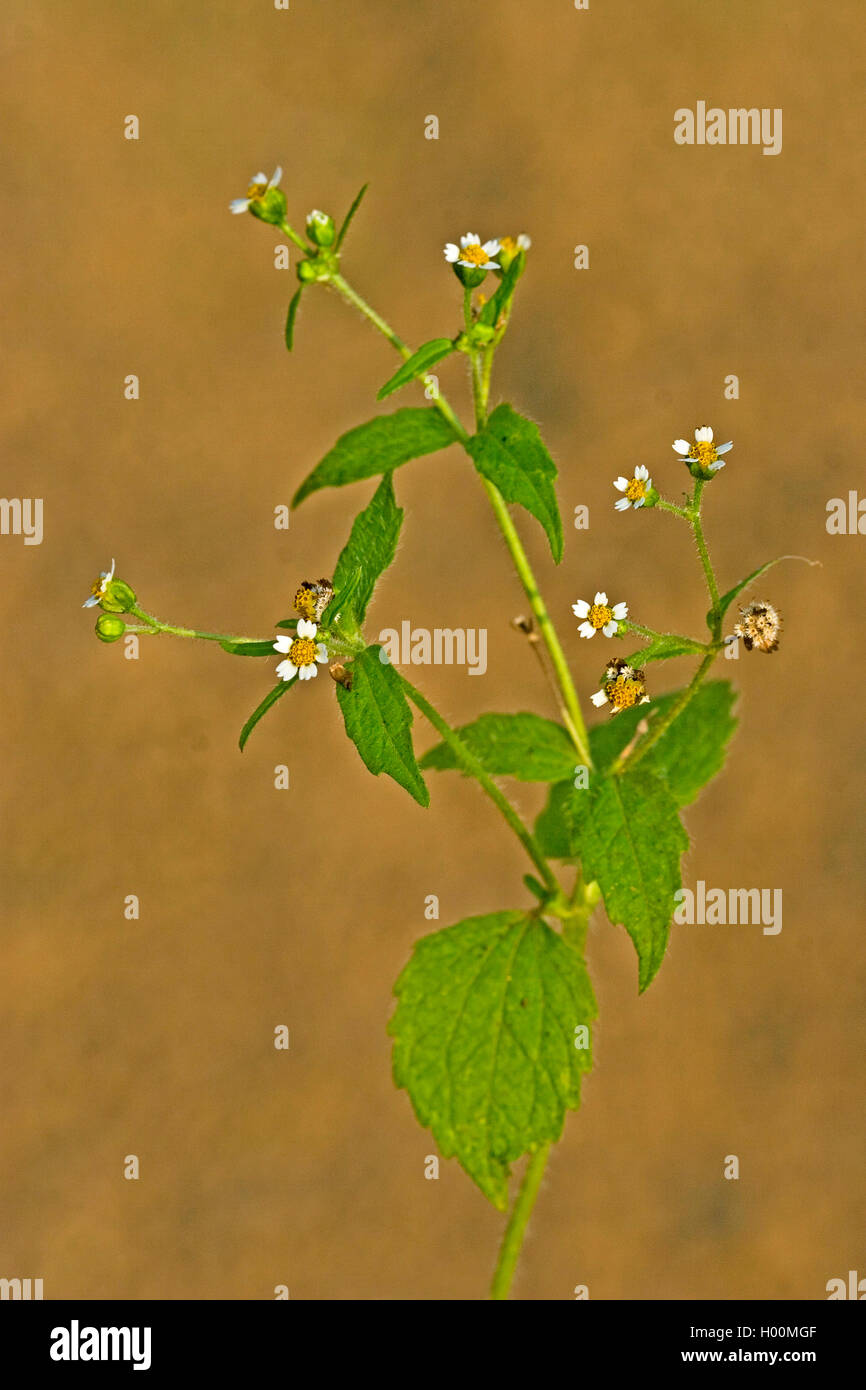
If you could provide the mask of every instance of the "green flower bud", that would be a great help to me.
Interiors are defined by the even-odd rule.
[[[656,506],[659,499],[659,493],[654,487],[650,486],[644,496],[643,508],[650,508]]]
[[[336,229],[334,221],[331,216],[316,209],[309,214],[306,220],[306,229],[308,237],[317,247],[328,247],[332,245],[336,236]]]
[[[499,269],[497,273],[501,279],[508,271],[516,259],[520,258],[521,262],[519,274],[522,274],[525,267],[526,253],[531,245],[530,238],[523,233],[515,238],[508,236],[500,239],[500,247],[495,258],[499,264]]]
[[[279,187],[270,187],[260,195],[250,199],[248,209],[250,213],[264,222],[279,226],[286,220],[287,204],[286,196]]]
[[[123,613],[130,612],[136,605],[136,594],[129,585],[120,579],[110,579],[106,584],[103,592],[99,600],[100,605],[106,613]]]
[[[492,341],[496,334],[496,328],[479,322],[473,325],[469,338],[474,346],[479,347],[485,346]]]
[[[113,613],[104,612],[100,615],[95,625],[95,631],[98,639],[106,643],[110,643],[120,639],[125,633],[126,625],[123,619]]]
[[[314,258],[299,261],[296,268],[297,279],[303,284],[307,284],[327,280],[331,272],[331,268],[326,261]]]

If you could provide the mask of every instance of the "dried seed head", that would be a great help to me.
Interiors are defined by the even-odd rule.
[[[740,609],[741,619],[732,629],[735,636],[742,639],[747,651],[754,648],[769,653],[778,650],[782,621],[779,611],[772,605],[764,601],[752,601],[747,606]]]
[[[323,578],[316,582],[308,581],[303,581],[294,598],[294,607],[304,618],[317,623],[333,597],[334,591],[330,581]]]

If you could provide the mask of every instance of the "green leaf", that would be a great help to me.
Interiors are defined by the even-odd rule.
[[[369,184],[365,183],[356,196],[340,228],[334,244],[334,251],[338,252],[353,219],[367,191]]]
[[[637,651],[627,659],[629,663],[640,667],[650,662],[696,653],[706,654],[706,650],[699,642],[674,634],[661,634],[657,637],[652,639],[644,649]]]
[[[588,789],[577,789],[563,782],[555,787],[536,828],[544,851],[562,858],[580,855],[585,881],[598,881],[610,921],[623,924],[634,942],[639,957],[639,987],[642,992],[654,978],[665,953],[676,892],[681,886],[680,857],[688,846],[688,838],[680,822],[674,798],[665,783],[642,766],[631,773],[593,778]],[[567,846],[568,856],[559,853]]]
[[[460,738],[483,765],[486,771],[494,775],[508,775],[524,781],[550,782],[572,775],[576,762],[576,752],[566,731],[561,725],[533,713],[485,714],[473,723],[456,730]],[[430,749],[421,759],[420,767],[439,770],[456,769],[464,771],[450,746],[442,742]]]
[[[466,446],[479,472],[497,487],[506,501],[524,506],[544,526],[556,564],[561,560],[563,544],[562,526],[554,486],[557,470],[542,441],[537,427],[530,421],[516,413],[510,405],[502,404],[492,412],[484,429],[470,439]]]
[[[228,653],[242,656],[261,657],[274,655],[274,640],[228,640],[220,641],[221,648]]]
[[[356,517],[347,543],[338,559],[333,580],[335,595],[329,609],[343,614],[350,610],[358,625],[362,622],[379,577],[391,564],[395,555],[404,514],[395,501],[392,476],[389,472],[382,480],[367,508]]]
[[[579,790],[574,787],[573,779],[569,778],[553,785],[550,789],[547,804],[537,818],[534,830],[537,841],[545,857],[566,860],[575,860],[579,857],[580,843],[579,836],[585,802],[586,789]]]
[[[641,761],[639,766],[663,778],[680,806],[688,805],[723,766],[727,744],[738,722],[731,712],[737,696],[727,680],[704,683]],[[625,711],[590,732],[590,746],[596,768],[601,771],[610,766],[630,742],[641,719],[647,719],[650,732],[654,722],[666,716],[684,692],[677,691],[664,695],[647,706]]]
[[[382,400],[404,385],[425,374],[432,365],[446,357],[455,350],[453,340],[446,338],[438,338],[429,341],[420,347],[383,386],[377,394],[377,400]]]
[[[341,436],[335,445],[301,485],[292,501],[292,507],[296,507],[310,494],[324,487],[336,487],[387,472],[409,460],[446,447],[457,439],[452,427],[434,407],[402,408],[390,415],[375,418]]]
[[[292,298],[289,305],[288,310],[285,328],[285,341],[287,349],[291,351],[293,347],[294,326],[303,288],[299,287]]]
[[[471,918],[422,938],[394,987],[399,1003],[388,1030],[394,1040],[393,1066],[395,1083],[408,1091],[417,1117],[431,1131],[444,1157],[454,1157],[499,1211],[506,1208],[511,1164],[523,1154],[561,1136],[566,1110],[579,1108],[581,1075],[591,1067],[591,1050],[576,1047],[575,1028],[596,1018],[596,1004],[583,960],[561,936],[537,919],[512,911]]]
[[[412,714],[398,674],[391,665],[379,660],[380,646],[374,645],[367,648],[355,658],[351,666],[353,678],[351,691],[337,684],[337,698],[343,714],[347,734],[355,744],[365,765],[375,775],[385,772],[409,792],[421,806],[429,806],[429,793],[416,762],[411,738]]]
[[[265,714],[290,687],[297,681],[298,677],[296,676],[288,681],[280,681],[265,697],[243,726],[239,739],[239,746],[242,751],[252,731]]]
[[[770,569],[782,561],[791,559],[802,560],[808,564],[815,564],[815,561],[809,561],[806,557],[791,555],[784,555],[765,562],[721,597],[719,603],[718,616],[723,617],[728,608],[741,591]],[[707,614],[706,619],[708,627],[713,630],[716,613],[711,609]]]

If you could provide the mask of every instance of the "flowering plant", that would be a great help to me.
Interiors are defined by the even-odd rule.
[[[476,780],[517,840],[532,869],[524,878],[528,902],[462,921],[421,939],[396,983],[397,1008],[390,1022],[396,1085],[408,1091],[418,1118],[499,1210],[507,1210],[512,1163],[529,1156],[494,1273],[492,1297],[507,1298],[527,1223],[552,1144],[561,1137],[566,1111],[579,1107],[581,1078],[590,1070],[596,1005],[584,957],[588,923],[601,900],[611,923],[623,925],[636,948],[639,990],[648,988],[664,959],[688,839],[680,814],[720,769],[735,725],[733,689],[727,680],[708,680],[712,666],[732,642],[768,654],[779,646],[780,617],[769,601],[752,600],[726,634],[727,614],[739,596],[777,562],[770,560],[721,593],[704,535],[704,492],[724,467],[733,443],[717,444],[708,425],[672,443],[690,484],[680,503],[663,497],[645,465],[613,480],[616,512],[665,512],[689,528],[708,592],[707,631],[695,637],[636,622],[628,602],[600,591],[571,605],[581,639],[600,637],[606,652],[585,678],[586,693],[605,718],[588,730],[572,673],[510,509],[527,514],[543,528],[555,564],[563,558],[563,530],[555,488],[557,470],[535,424],[505,402],[490,410],[492,372],[532,250],[527,235],[482,238],[470,232],[445,245],[444,256],[461,286],[462,322],[459,331],[411,349],[342,275],[342,247],[366,189],[362,189],[341,225],[317,209],[307,216],[304,236],[289,224],[279,168],[271,179],[261,172],[231,208],[279,228],[299,252],[297,289],[288,308],[284,340],[291,351],[300,301],[317,284],[333,290],[391,343],[402,363],[378,391],[378,401],[420,385],[426,402],[376,416],[342,435],[296,489],[294,507],[321,489],[377,477],[375,492],[355,520],[329,578],[299,581],[290,614],[276,621],[276,635],[251,638],[168,624],[142,608],[132,587],[111,569],[101,574],[84,606],[102,609],[96,625],[100,640],[167,634],[218,642],[228,654],[275,660],[275,682],[242,727],[241,749],[258,723],[289,690],[328,669],[347,734],[370,772],[390,776],[423,807],[430,802],[425,772],[452,769]],[[488,498],[532,613],[517,623],[547,675],[558,718],[530,712],[489,712],[455,729],[364,632],[365,615],[379,578],[394,560],[404,515],[395,497],[394,472],[409,461],[457,443],[463,449]],[[465,424],[440,390],[432,368],[452,354],[464,355],[471,387],[472,423]],[[497,779],[548,784],[547,804],[532,827],[525,823]],[[647,669],[683,655],[695,659],[696,669],[686,687],[657,695]],[[413,709],[430,723],[440,740],[419,759],[413,743]],[[626,656],[610,656],[608,644],[638,645]]]

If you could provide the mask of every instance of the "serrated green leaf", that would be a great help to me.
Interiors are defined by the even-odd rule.
[[[310,494],[324,487],[336,487],[385,473],[410,460],[446,447],[457,439],[452,427],[434,407],[402,408],[393,414],[375,418],[349,431],[341,437],[301,485],[293,498],[292,507],[296,507]]]
[[[436,363],[443,359],[455,350],[454,342],[447,338],[438,338],[429,341],[421,346],[382,387],[377,394],[377,400],[382,400],[403,386],[423,375]]]
[[[552,798],[542,816],[542,840],[550,844],[554,837],[551,819],[554,807],[560,814],[572,854],[578,851],[586,881],[598,881],[610,922],[624,925],[636,948],[639,961],[639,987],[642,993],[653,979],[665,954],[676,892],[681,886],[680,857],[688,846],[688,837],[680,822],[675,800],[663,781],[641,767],[630,773],[592,778],[589,788],[564,790],[567,784],[559,784],[558,803]]]
[[[579,834],[584,806],[585,789],[580,792],[575,788],[573,778],[568,778],[551,786],[545,807],[536,819],[534,831],[537,841],[545,857],[566,860],[577,860],[580,848]]]
[[[333,580],[335,595],[328,609],[343,614],[350,610],[358,625],[362,622],[379,577],[391,564],[395,555],[404,514],[395,501],[392,476],[389,472],[382,480],[367,507],[355,518],[348,542],[338,558]]]
[[[394,1040],[394,1083],[407,1090],[419,1121],[431,1130],[444,1157],[454,1157],[499,1211],[506,1208],[511,1164],[523,1154],[560,1137],[566,1111],[579,1106],[581,1075],[591,1067],[591,1049],[575,1047],[575,1027],[590,1024],[598,1012],[584,962],[574,949],[544,923],[521,912],[502,912],[468,919],[421,939],[394,987],[399,1003],[388,1030]]]
[[[567,732],[561,725],[533,713],[524,712],[513,714],[487,714],[455,731],[490,774],[511,776],[524,781],[557,781],[573,772],[576,762],[575,750]],[[421,759],[420,767],[439,770],[456,769],[464,771],[449,745],[442,743],[430,749]]]
[[[522,505],[540,522],[546,532],[554,559],[559,564],[563,546],[562,524],[554,486],[557,470],[542,441],[537,426],[514,411],[510,405],[502,404],[492,412],[484,429],[470,439],[465,445],[479,472],[496,486],[506,501]]]
[[[293,344],[294,327],[303,287],[299,287],[296,291],[291,300],[288,309],[285,330],[285,342],[288,350],[292,352]]]
[[[221,648],[230,654],[252,657],[262,657],[274,655],[274,639],[258,640],[239,639],[235,640],[227,639],[220,642]]]
[[[295,676],[290,681],[280,681],[265,697],[243,726],[239,738],[239,746],[242,752],[252,731],[265,714],[277,701],[289,689],[296,683],[299,677]]]
[[[337,235],[334,246],[334,251],[338,253],[346,234],[363,199],[370,184],[365,183],[356,196],[346,215]]]
[[[379,660],[380,646],[372,645],[358,655],[351,665],[352,683],[351,691],[338,684],[337,695],[347,734],[355,744],[364,763],[375,776],[384,772],[408,791],[419,804],[425,807],[429,805],[429,793],[416,762],[411,736],[413,717],[398,674],[390,664]]]
[[[627,658],[629,663],[639,667],[651,662],[692,654],[706,654],[706,649],[701,644],[691,639],[674,634],[662,634],[648,642],[646,647],[637,651]]]
[[[680,807],[689,804],[723,766],[727,744],[738,722],[731,712],[737,695],[727,680],[704,683],[642,760],[640,766],[664,779]],[[677,691],[662,696],[650,705],[625,711],[590,731],[590,745],[594,763],[599,772],[610,766],[631,741],[641,719],[647,719],[650,731],[655,720],[665,717],[684,692]]]

